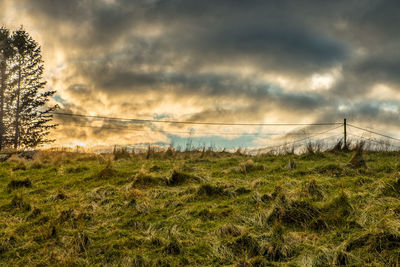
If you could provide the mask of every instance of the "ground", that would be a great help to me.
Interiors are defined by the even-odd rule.
[[[361,266],[398,266],[400,255],[400,152],[340,152],[308,153],[300,155],[266,155],[252,156],[233,153],[205,151],[181,153],[168,152],[131,155],[123,152],[109,155],[57,152],[38,152],[31,161],[14,155],[0,165],[0,266],[24,265],[29,266],[65,265],[132,266],[326,266],[338,265]]]

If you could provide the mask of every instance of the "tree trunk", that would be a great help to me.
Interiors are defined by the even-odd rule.
[[[22,60],[19,60],[18,73],[18,78],[17,97],[16,108],[15,127],[14,145],[14,149],[17,149],[19,144],[19,134],[20,129],[19,125],[20,109],[20,102],[21,84],[21,70]]]
[[[4,106],[5,90],[6,82],[5,84],[6,76],[6,64],[3,60],[0,64],[0,77],[1,81],[0,88],[0,152],[4,147],[4,136],[5,132],[4,119]]]

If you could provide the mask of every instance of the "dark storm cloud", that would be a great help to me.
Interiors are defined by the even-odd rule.
[[[341,119],[345,116],[365,122],[382,118],[386,124],[396,124],[399,111],[391,107],[396,104],[366,98],[367,94],[378,84],[388,85],[395,91],[400,91],[400,35],[398,31],[400,2],[395,0],[282,1],[196,0],[145,0],[141,1],[115,0],[25,0],[23,9],[36,25],[42,25],[45,38],[63,52],[70,73],[64,82],[66,91],[78,102],[66,104],[66,108],[86,114],[96,102],[106,109],[109,104],[98,96],[105,93],[110,99],[118,98],[121,112],[135,113],[148,106],[167,105],[173,106],[188,99],[198,99],[199,110],[189,116],[191,120],[264,120],[267,112],[278,114],[288,112],[294,115],[287,120],[296,120],[296,116],[307,117],[320,121]],[[329,73],[333,69],[339,69],[340,74],[335,79],[331,89],[311,91],[309,80],[314,74]],[[294,80],[290,87],[265,77],[265,74]],[[221,106],[222,101],[237,101],[243,99],[243,105]],[[174,95],[173,102],[163,103],[164,95]],[[155,99],[145,99],[140,103],[141,96],[152,93]],[[127,100],[128,96],[138,99],[134,105]],[[253,71],[246,74],[246,68]]]

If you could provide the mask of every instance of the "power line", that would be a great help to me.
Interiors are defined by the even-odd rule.
[[[363,139],[367,141],[374,142],[378,144],[383,145],[385,144],[384,141],[374,140],[376,139],[367,138],[359,135],[353,134],[349,134],[352,136],[357,137]],[[389,143],[389,145],[394,147],[396,148],[400,148],[400,146],[397,146]]]
[[[389,136],[390,135],[383,134],[370,130],[356,126],[355,125],[347,124],[349,126],[360,130],[374,134],[387,138],[392,139],[398,141],[400,141],[400,139]]]
[[[338,127],[333,128],[321,133],[316,134],[312,136],[310,136],[306,138],[301,139],[293,141],[293,142],[286,143],[278,145],[272,146],[256,149],[254,150],[268,150],[281,147],[283,146],[287,146],[294,145],[294,144],[302,142],[314,137],[330,132],[341,127],[342,126],[338,126]],[[321,139],[321,140],[333,137],[338,135],[340,134],[337,134],[330,137],[328,137]]]
[[[101,129],[114,130],[132,131],[137,132],[145,132],[154,131],[164,133],[187,134],[193,134],[216,135],[226,135],[257,136],[261,137],[274,136],[302,136],[311,134],[312,135],[319,135],[339,128],[342,126],[339,126],[324,132],[315,133],[311,132],[297,133],[263,133],[265,134],[259,133],[245,133],[223,132],[207,132],[185,131],[172,131],[157,129],[151,129],[147,130],[141,129],[135,129],[124,127],[109,127],[99,126],[85,125],[67,124],[62,125],[64,126],[68,126],[86,128],[93,128],[103,130]]]
[[[262,148],[254,149],[250,151],[256,151],[269,150],[281,147],[293,145],[300,143],[310,138],[305,138],[303,139],[297,140],[292,142],[279,145],[266,147]],[[328,139],[341,135],[341,133],[339,134],[337,134],[322,138],[321,138],[315,141],[321,141],[327,139]]]
[[[52,114],[62,116],[69,116],[89,118],[102,119],[106,120],[119,121],[143,122],[160,123],[183,124],[208,125],[214,125],[237,126],[313,126],[334,125],[342,125],[342,123],[333,122],[321,123],[234,123],[212,122],[204,122],[186,121],[164,120],[147,119],[125,118],[109,117],[105,116],[89,115],[69,113],[52,112]]]

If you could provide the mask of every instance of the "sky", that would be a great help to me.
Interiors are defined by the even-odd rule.
[[[47,87],[58,91],[53,101],[60,105],[60,112],[128,118],[163,120],[241,123],[295,123],[340,122],[345,118],[353,124],[397,136],[400,129],[400,35],[398,31],[400,0],[343,0],[331,1],[311,0],[297,1],[183,0],[0,0],[0,25],[16,30],[22,25],[42,47]],[[101,120],[81,117],[57,116],[58,128],[51,133],[57,145],[108,145],[144,144],[148,143],[184,145],[189,141],[198,145],[226,147],[259,147],[275,143],[284,137],[277,134],[292,132],[315,133],[325,131],[328,127],[279,127],[191,125],[160,123],[133,123]],[[285,141],[292,140],[294,136],[285,136]],[[340,136],[341,129],[331,132]]]

